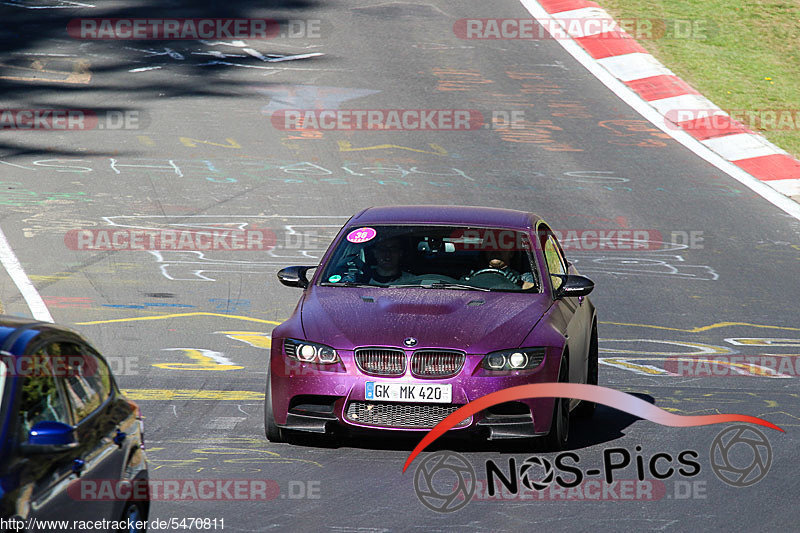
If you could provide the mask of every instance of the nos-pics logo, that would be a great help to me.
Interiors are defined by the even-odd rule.
[[[752,486],[766,477],[772,464],[772,448],[765,434],[749,425],[734,425],[723,430],[714,438],[709,453],[712,470],[718,479],[731,486],[739,488]],[[464,456],[448,450],[444,450],[429,454],[416,468],[414,478],[415,491],[420,502],[433,511],[444,513],[454,512],[466,506],[474,497],[478,483],[474,468]],[[522,464],[518,473],[510,473],[522,480],[522,485],[531,490],[541,491],[550,486],[557,477],[550,460],[538,457],[531,457]],[[538,479],[533,479],[533,470],[544,472]]]

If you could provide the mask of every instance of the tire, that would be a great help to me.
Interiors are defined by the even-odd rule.
[[[556,398],[554,404],[553,415],[550,430],[547,436],[542,437],[542,443],[545,450],[554,452],[565,449],[568,441],[570,416],[569,407],[570,398]],[[565,383],[569,382],[568,356],[565,355],[561,362],[558,381],[560,383]]]
[[[598,337],[596,323],[592,328],[587,365],[587,378],[586,383],[592,385],[598,385]],[[590,418],[593,416],[596,406],[595,402],[582,401],[575,411],[576,416],[582,418]]]
[[[272,406],[272,398],[271,377],[268,372],[264,406],[264,416],[265,434],[268,441],[275,443],[285,442],[284,431],[275,423],[273,407]]]
[[[144,502],[140,501],[128,501],[126,503],[121,516],[120,523],[126,523],[129,518],[132,523],[140,522],[147,523],[148,514]],[[146,527],[142,529],[135,529],[121,528],[117,531],[120,533],[146,533]]]

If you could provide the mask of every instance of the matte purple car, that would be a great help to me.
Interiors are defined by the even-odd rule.
[[[465,403],[492,392],[518,385],[545,382],[598,383],[596,310],[587,297],[594,283],[579,274],[565,258],[556,237],[544,221],[534,214],[506,209],[442,206],[370,207],[351,218],[340,231],[318,265],[286,267],[277,274],[283,284],[304,289],[293,316],[274,329],[265,398],[265,430],[269,441],[283,442],[295,431],[329,434],[340,428],[392,431],[427,431]],[[546,398],[504,403],[481,412],[456,426],[451,433],[477,432],[489,439],[543,437],[548,448],[561,449],[567,442],[570,413],[591,417],[595,405],[575,400]]]

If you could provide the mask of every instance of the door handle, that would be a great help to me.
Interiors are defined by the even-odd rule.
[[[85,466],[85,461],[81,459],[74,459],[72,465],[72,472],[78,476],[79,478]]]

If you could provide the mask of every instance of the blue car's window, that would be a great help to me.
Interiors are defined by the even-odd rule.
[[[30,367],[36,369],[23,378],[21,400],[18,415],[19,425],[18,438],[21,443],[27,441],[29,432],[36,423],[44,421],[55,421],[70,424],[67,407],[59,391],[53,373],[53,359],[39,353],[31,357],[35,360]]]
[[[376,226],[347,228],[322,272],[318,283],[323,285],[342,286],[353,283],[389,287],[454,288],[505,291],[538,291],[538,276],[532,260],[530,241],[524,232],[510,229],[448,226],[380,225]]]
[[[110,380],[108,368],[102,361],[91,355],[85,355],[79,346],[69,343],[51,343],[47,348],[47,352],[53,356],[60,356],[66,359],[68,368],[64,379],[65,388],[75,419],[75,423],[78,423],[97,409],[110,394]]]
[[[3,402],[5,387],[6,382],[8,373],[8,368],[4,361],[0,359],[0,422],[6,418],[3,415],[5,411],[5,406]]]

